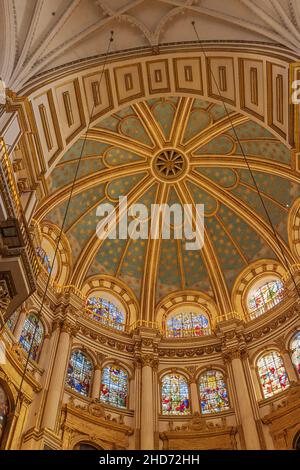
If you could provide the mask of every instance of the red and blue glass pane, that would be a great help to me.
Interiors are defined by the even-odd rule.
[[[19,342],[23,349],[28,353],[30,352],[30,356],[32,360],[37,360],[38,355],[43,339],[43,328],[37,317],[31,313],[26,319],[22,331]]]
[[[209,333],[209,321],[204,315],[191,312],[183,312],[171,316],[167,319],[166,324],[166,337],[174,337],[197,336],[202,336]]]
[[[101,323],[106,326],[123,331],[125,328],[125,314],[118,309],[113,303],[105,299],[101,298],[94,297],[90,297],[87,301],[87,306],[93,319]]]
[[[216,413],[228,410],[230,408],[226,384],[225,384],[222,373],[218,371],[212,370],[206,372],[200,376],[199,382],[200,400],[201,410],[202,414]]]
[[[46,269],[49,274],[51,271],[51,261],[49,257],[42,247],[37,247],[36,250],[36,252],[42,264]]]
[[[292,361],[296,368],[299,375],[300,375],[300,332],[298,332],[292,341],[291,345],[292,357]]]
[[[271,397],[276,394],[286,389],[289,385],[289,381],[281,356],[275,351],[265,355],[258,360],[257,364],[260,381],[262,386],[263,392],[265,398]]]
[[[282,300],[283,288],[283,283],[279,280],[275,280],[267,283],[262,286],[249,298],[248,302],[248,306],[250,314],[256,311],[262,313],[267,310],[274,305],[278,303]]]
[[[190,414],[189,391],[188,384],[186,380],[181,376],[177,374],[169,374],[164,377],[162,381],[162,415],[186,415]]]
[[[66,385],[81,395],[88,396],[90,391],[92,377],[93,371],[93,367],[92,362],[88,360],[86,356],[80,351],[74,351],[71,355],[67,370]]]
[[[103,369],[101,388],[100,391],[100,400],[105,403],[119,408],[127,408],[128,392],[128,374],[122,369],[116,366],[108,366]]]

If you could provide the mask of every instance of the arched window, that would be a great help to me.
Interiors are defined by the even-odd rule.
[[[44,332],[43,326],[39,320],[34,314],[30,314],[26,319],[23,327],[19,342],[22,347],[27,353],[30,351],[30,358],[36,361],[42,344]]]
[[[283,298],[284,287],[281,281],[277,279],[265,283],[258,288],[253,292],[251,292],[248,298],[248,309],[251,319],[256,318],[270,309],[280,302]]]
[[[91,316],[94,320],[98,321],[104,325],[124,332],[125,326],[125,313],[119,310],[115,304],[103,298],[97,297],[90,297],[87,301],[87,305],[88,311]]]
[[[66,385],[82,395],[87,396],[89,395],[93,371],[93,365],[91,361],[87,358],[85,354],[78,350],[72,353],[70,359],[67,370]]]
[[[258,361],[257,364],[258,369],[258,373],[262,387],[264,397],[266,398],[271,397],[277,393],[282,391],[286,389],[289,385],[289,380],[281,357],[279,353],[275,351],[273,351],[263,355]]]
[[[295,366],[297,370],[299,375],[300,375],[300,332],[298,332],[294,337],[292,340],[291,345],[292,361]]]
[[[204,414],[215,413],[225,411],[230,408],[229,403],[227,388],[224,380],[223,375],[220,371],[216,370],[205,371],[200,377],[199,382],[200,401],[201,407],[201,412]]]
[[[51,271],[51,262],[50,258],[43,248],[41,247],[37,247],[36,249],[36,253],[40,260],[42,265],[43,265],[49,274]]]
[[[111,366],[107,366],[103,369],[100,396],[100,400],[105,403],[119,408],[126,408],[128,399],[128,375],[126,371],[119,367],[114,365],[109,365]]]
[[[9,410],[9,404],[7,395],[4,390],[2,386],[0,384],[0,445],[1,445],[4,434],[5,428],[7,421],[7,417]]]
[[[189,391],[188,383],[184,377],[178,374],[169,374],[164,376],[162,380],[162,398],[161,396],[162,404],[162,415],[186,415],[190,414]]]
[[[165,329],[167,337],[196,337],[205,335],[210,334],[209,321],[206,316],[200,313],[188,312],[180,312],[169,316],[166,321],[166,327]]]

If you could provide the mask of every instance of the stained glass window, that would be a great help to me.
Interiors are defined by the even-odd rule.
[[[120,408],[127,408],[128,392],[128,375],[126,371],[119,367],[114,365],[105,367],[103,370],[100,394],[100,400],[105,403]]]
[[[166,337],[179,337],[198,336],[202,336],[210,333],[209,322],[207,318],[203,315],[199,313],[189,312],[182,312],[169,316],[166,322]]]
[[[51,261],[49,257],[45,251],[42,247],[37,247],[36,250],[37,255],[39,258],[43,266],[44,266],[48,273],[52,272],[51,271]]]
[[[280,354],[275,351],[273,351],[262,356],[257,362],[258,372],[263,391],[264,397],[266,398],[271,397],[277,393],[282,391],[286,389],[289,385],[289,380]]]
[[[298,372],[299,375],[300,373],[300,332],[298,332],[294,337],[291,343],[291,349],[292,357],[292,361],[296,368]]]
[[[2,439],[4,432],[7,420],[7,415],[9,411],[9,407],[8,398],[2,386],[0,384],[0,444]]]
[[[178,374],[169,374],[164,376],[162,380],[162,415],[186,415],[190,414],[189,388],[186,379],[182,376]]]
[[[80,350],[74,351],[71,355],[67,370],[66,385],[82,395],[87,396],[89,395],[90,390],[93,371],[93,365],[91,361],[87,359],[87,357]]]
[[[7,322],[7,327],[11,330],[9,331],[13,331],[16,324],[18,318],[19,312],[14,312],[10,317]]]
[[[26,319],[24,323],[23,329],[21,334],[19,342],[24,350],[28,353],[30,350],[30,356],[33,360],[37,361],[39,351],[42,344],[44,331],[43,332],[43,327],[41,323],[38,319],[34,314],[30,314]],[[30,346],[32,342],[32,347]]]
[[[229,401],[228,397],[227,388],[224,380],[223,375],[220,371],[215,370],[211,370],[202,374],[199,379],[199,386],[200,396],[201,412],[205,414],[221,412],[229,409]]]
[[[274,280],[266,283],[255,291],[248,299],[248,307],[251,318],[255,318],[268,310],[277,304],[282,300],[284,290],[282,282],[279,280]]]
[[[87,305],[88,311],[92,318],[106,326],[122,331],[125,329],[125,316],[124,312],[120,311],[113,303],[105,299],[98,297],[90,297],[87,301]]]

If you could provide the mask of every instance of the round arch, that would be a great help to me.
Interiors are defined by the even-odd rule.
[[[162,299],[156,307],[155,318],[158,325],[162,328],[163,322],[170,314],[175,313],[183,306],[197,309],[197,311],[207,317],[210,323],[210,328],[211,330],[216,326],[218,314],[216,305],[212,299],[206,293],[190,290],[186,290],[188,291],[176,292],[168,295]]]
[[[134,324],[139,317],[139,304],[133,291],[125,283],[120,280],[108,275],[97,275],[87,278],[83,285],[82,291],[86,298],[96,294],[101,294],[108,300],[116,302],[117,306],[123,309],[126,315],[126,321],[125,323],[126,327]]]
[[[263,259],[252,263],[245,268],[238,276],[234,284],[231,297],[235,310],[241,314],[246,321],[249,316],[248,314],[247,299],[251,289],[257,285],[265,279],[267,281],[273,279],[277,279],[282,281],[286,273],[286,271],[278,261],[269,259]]]
[[[288,225],[288,230],[289,244],[292,251],[295,256],[298,260],[300,268],[300,196],[293,204],[289,212]]]
[[[39,224],[35,221],[31,221],[34,229],[36,249],[42,248],[46,255],[50,256],[50,268],[52,264],[51,256],[53,257],[56,250],[57,241],[60,238],[52,273],[52,278],[55,284],[58,286],[66,285],[68,283],[72,269],[72,254],[69,242],[65,234],[60,232],[60,228],[56,225],[48,221],[44,221]]]

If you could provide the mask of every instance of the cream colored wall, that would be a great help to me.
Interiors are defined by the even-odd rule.
[[[160,415],[160,379],[165,372],[176,371],[184,374],[190,383],[195,382],[203,369],[216,367],[224,370],[230,399],[231,410],[217,415],[205,415],[205,421],[210,424],[237,427],[236,448],[274,448],[274,443],[268,425],[263,421],[286,397],[288,392],[282,392],[270,399],[263,399],[255,367],[257,356],[269,349],[278,350],[282,355],[290,381],[299,383],[299,379],[287,355],[290,338],[300,327],[298,316],[294,306],[287,308],[282,304],[248,325],[236,320],[219,323],[214,335],[209,337],[172,341],[162,338],[159,333],[145,328],[136,330],[133,334],[119,334],[101,327],[98,323],[87,322],[83,317],[73,315],[81,301],[73,296],[65,299],[58,309],[53,305],[46,305],[44,311],[46,330],[46,339],[37,364],[30,360],[26,383],[28,398],[25,421],[18,424],[12,440],[8,446],[12,448],[42,448],[45,444],[58,449],[65,445],[62,435],[63,417],[60,410],[71,403],[78,410],[81,406],[83,423],[87,423],[84,409],[91,405],[92,399],[83,397],[64,387],[66,368],[72,349],[82,348],[100,368],[111,362],[121,365],[129,371],[130,381],[129,409],[124,411],[103,405],[103,411],[108,419],[106,423],[107,429],[116,425],[127,432],[127,449],[139,448],[140,439],[152,448],[163,448],[163,441],[158,437],[160,433],[168,433],[170,421],[174,428],[189,427],[193,425],[193,417],[169,417]],[[5,328],[1,334],[8,345],[9,354],[18,354],[24,364],[25,354],[17,346],[16,338]],[[0,370],[17,385],[19,371],[16,360],[10,360],[6,367],[0,366]],[[144,392],[148,394],[151,386],[153,393],[153,407],[149,410],[143,406]],[[246,397],[237,395],[243,379],[247,385],[249,407],[245,409]],[[251,443],[247,429],[251,420],[255,425],[258,440]],[[152,369],[152,383],[142,383],[144,367]],[[149,429],[141,428],[140,422],[145,423],[149,417],[153,424],[153,436],[149,435]],[[38,298],[36,294],[26,306],[27,311],[33,311]],[[191,403],[192,411],[197,410],[198,405],[193,395]],[[53,393],[53,377],[61,388]],[[63,338],[64,349],[59,349],[61,334]],[[244,370],[244,378],[236,379]],[[58,358],[57,351],[66,352]],[[82,431],[78,428],[78,440]],[[244,420],[245,413],[251,414]],[[241,361],[242,368],[235,361]],[[57,408],[57,416],[53,417]]]

